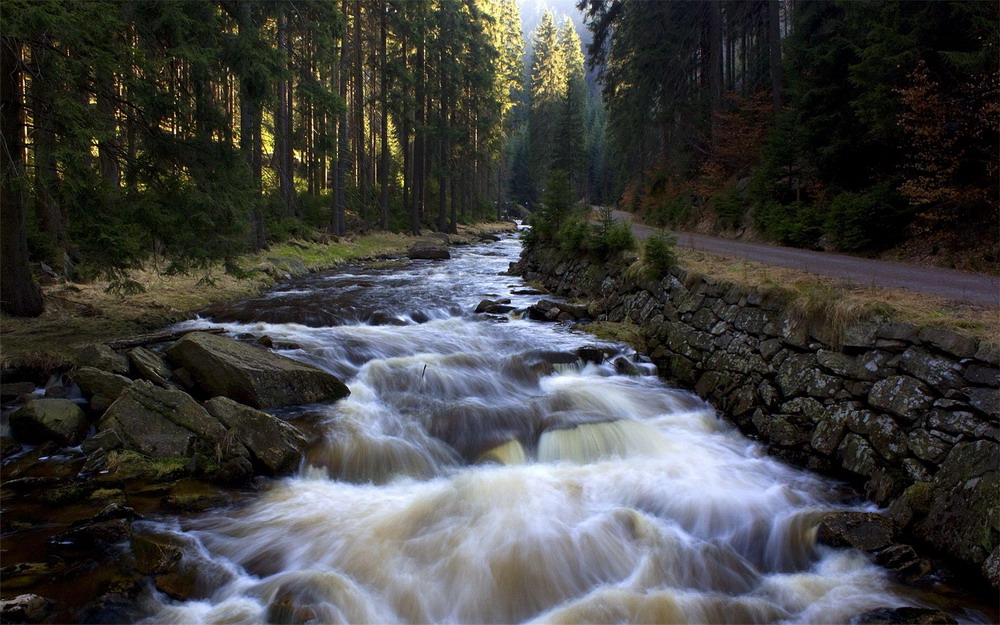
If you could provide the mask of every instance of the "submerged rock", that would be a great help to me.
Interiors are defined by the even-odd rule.
[[[185,335],[167,350],[167,356],[174,362],[188,370],[200,388],[212,396],[224,396],[254,408],[270,408],[293,404],[303,404],[340,399],[350,394],[349,390],[337,377],[313,366],[226,337],[197,332]]]
[[[903,607],[901,608],[882,608],[865,613],[855,618],[850,622],[860,625],[952,625],[958,623],[954,618],[939,610],[924,608]]]
[[[39,399],[30,401],[11,415],[10,425],[16,439],[29,443],[41,443],[47,441],[54,441],[61,445],[73,445],[82,440],[87,428],[86,418],[81,408],[72,401],[64,399]]]
[[[17,623],[21,622],[34,623],[43,621],[48,613],[49,601],[43,597],[35,594],[23,594],[8,600],[0,600],[0,619],[4,623]]]
[[[822,517],[818,525],[817,542],[835,547],[850,547],[867,552],[879,551],[895,543],[896,527],[894,521],[876,513],[849,511],[842,511],[827,514]]]

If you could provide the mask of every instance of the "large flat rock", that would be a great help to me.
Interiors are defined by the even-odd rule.
[[[243,404],[257,408],[271,408],[294,404],[303,404],[336,400],[349,395],[350,391],[338,378],[313,366],[225,337],[197,332],[185,335],[166,351],[168,358],[191,373],[198,387],[213,396],[224,396]]]

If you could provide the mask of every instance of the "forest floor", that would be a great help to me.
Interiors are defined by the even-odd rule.
[[[22,318],[0,313],[0,370],[19,368],[43,371],[51,371],[69,366],[81,349],[92,343],[150,332],[192,317],[198,311],[214,303],[243,299],[258,294],[280,280],[263,270],[269,266],[299,262],[311,271],[330,269],[350,261],[401,255],[417,241],[423,239],[439,243],[440,239],[383,232],[377,232],[328,243],[290,241],[238,259],[238,264],[250,275],[239,278],[225,273],[221,265],[189,274],[167,275],[151,265],[130,276],[144,288],[144,292],[125,296],[108,291],[108,281],[77,283],[61,281],[43,285],[46,311],[38,318]],[[514,229],[510,221],[461,226],[458,235],[450,235],[451,243],[472,242],[481,234],[493,234]]]
[[[747,287],[784,292],[801,310],[810,311],[824,319],[849,321],[874,313],[922,327],[931,326],[949,328],[995,344],[1000,334],[1000,277],[983,274],[869,259],[682,233],[677,237],[677,252],[679,264],[686,269]],[[632,230],[641,241],[655,232],[655,228],[632,222]],[[631,215],[616,210],[615,218],[631,221]]]

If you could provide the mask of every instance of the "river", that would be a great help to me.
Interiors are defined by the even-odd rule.
[[[312,429],[317,437],[297,475],[273,482],[239,507],[216,509],[194,519],[143,521],[137,530],[175,533],[199,576],[200,599],[178,603],[158,594],[147,599],[148,623],[366,622],[373,623],[655,622],[664,623],[835,623],[876,608],[920,605],[914,595],[893,585],[887,573],[856,552],[815,545],[815,519],[827,510],[862,508],[841,485],[780,463],[717,416],[711,405],[650,375],[618,375],[610,361],[597,366],[564,356],[585,345],[600,345],[635,362],[636,356],[623,345],[605,343],[561,325],[473,314],[482,298],[510,297],[515,308],[535,303],[539,296],[510,294],[526,285],[503,273],[520,252],[520,241],[510,236],[497,243],[454,248],[452,260],[376,264],[304,278],[255,299],[224,308],[186,326],[223,325],[233,334],[268,335],[285,355],[311,362],[344,378],[352,395],[334,404],[290,408],[280,414]]]

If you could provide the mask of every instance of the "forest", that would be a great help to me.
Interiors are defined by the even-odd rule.
[[[462,221],[533,211],[563,245],[607,249],[608,222],[596,226],[604,244],[589,244],[588,206],[618,206],[657,226],[759,237],[782,244],[871,254],[917,237],[996,265],[998,221],[998,6],[992,2],[721,0],[579,0],[593,42],[585,48],[570,18],[547,12],[525,38],[517,0],[92,0],[6,0],[1,7],[3,309],[11,314],[38,315],[44,304],[31,274],[42,265],[72,281],[104,277],[123,294],[136,287],[129,272],[151,261],[167,272],[186,272],[220,261],[239,273],[234,257],[319,230],[336,236],[375,229],[452,231]]]

